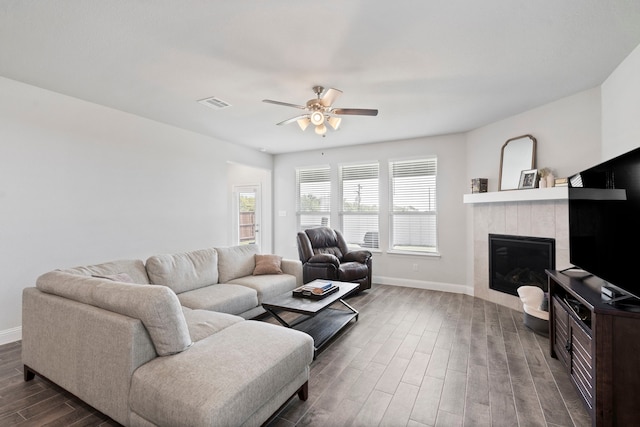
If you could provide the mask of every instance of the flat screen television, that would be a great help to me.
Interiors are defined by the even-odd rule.
[[[640,147],[629,152],[590,168],[570,177],[569,200],[569,228],[570,262],[575,266],[640,299]]]

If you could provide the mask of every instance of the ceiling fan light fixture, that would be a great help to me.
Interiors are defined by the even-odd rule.
[[[302,131],[305,131],[307,127],[308,127],[310,123],[310,119],[307,117],[299,119],[298,118],[297,122]]]
[[[318,126],[323,124],[325,119],[324,114],[320,111],[315,111],[311,113],[310,118],[311,123],[315,125],[316,126]]]
[[[328,117],[327,121],[331,127],[335,130],[337,130],[340,125],[342,119],[338,117],[335,117],[331,116],[333,117]]]
[[[335,130],[339,129],[343,115],[375,116],[379,113],[377,109],[352,108],[335,108],[332,106],[342,93],[342,91],[334,88],[331,88],[325,91],[322,86],[314,86],[313,90],[318,98],[308,100],[305,105],[301,105],[278,101],[263,98],[263,102],[305,110],[305,113],[278,123],[276,125],[283,125],[296,122],[303,131],[311,124],[313,124],[315,133],[321,136],[325,136],[327,132],[327,127],[330,126]]]
[[[315,127],[315,133],[319,135],[323,135],[326,134],[327,130],[327,128],[324,124],[320,124]]]

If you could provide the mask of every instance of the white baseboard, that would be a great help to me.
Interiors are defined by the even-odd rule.
[[[22,339],[22,326],[1,331],[0,332],[0,345],[11,343]]]
[[[431,290],[455,293],[464,294],[474,296],[474,291],[473,287],[462,285],[437,282],[427,281],[423,281],[408,279],[402,279],[377,276],[373,276],[373,283],[394,286],[399,286]]]

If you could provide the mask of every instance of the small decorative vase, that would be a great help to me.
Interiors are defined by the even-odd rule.
[[[554,175],[550,173],[546,177],[546,186],[550,188],[555,186],[555,179]]]
[[[539,188],[546,188],[547,186],[547,184],[546,177],[541,177],[540,181],[539,182]]]

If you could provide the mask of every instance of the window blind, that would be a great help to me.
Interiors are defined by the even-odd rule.
[[[297,197],[296,205],[298,224],[298,228],[301,232],[306,229],[321,225],[330,226],[331,198],[331,187],[330,166],[320,166],[322,167],[304,168],[297,168],[296,173]]]
[[[390,193],[390,249],[394,250],[416,252],[437,252],[437,224],[436,193],[437,159],[433,158],[396,161],[389,162]]]
[[[348,165],[341,165],[339,169],[339,185],[341,206],[339,211],[342,233],[349,245],[379,249],[378,233],[379,229],[379,166],[377,162],[368,164]]]

